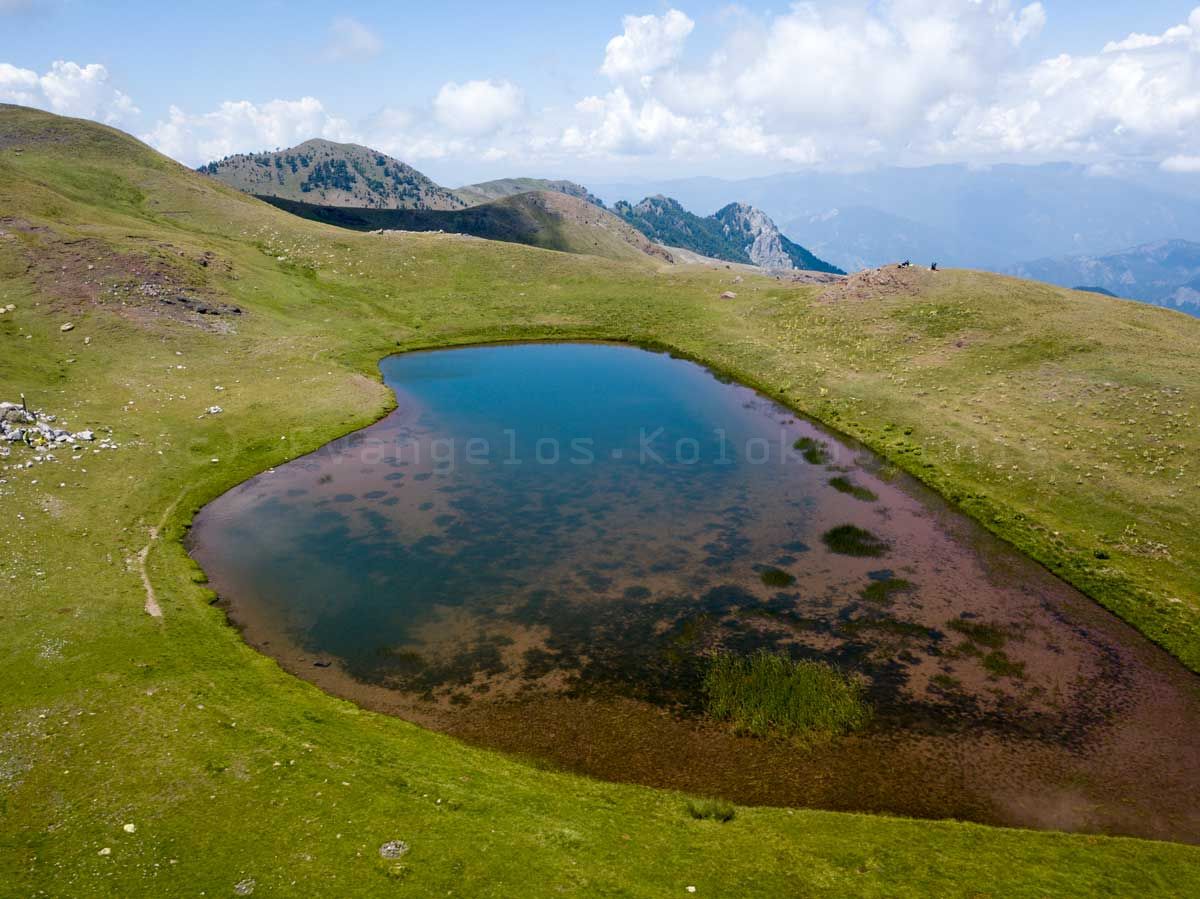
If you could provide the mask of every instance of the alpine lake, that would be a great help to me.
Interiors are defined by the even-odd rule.
[[[670,788],[745,804],[801,806],[1200,842],[1200,679],[1114,616],[867,451],[693,362],[621,344],[566,343],[498,345],[417,352],[386,358],[380,367],[399,404],[384,420],[238,486],[200,510],[188,543],[229,616],[251,645],[333,694],[478,744],[599,778]],[[853,726],[817,735],[752,733],[713,713],[710,674],[716,659],[752,659],[761,653],[821,665],[851,687],[867,714]]]

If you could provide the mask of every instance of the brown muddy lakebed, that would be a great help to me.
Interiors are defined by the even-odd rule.
[[[195,519],[189,548],[250,644],[333,693],[485,746],[528,755],[589,775],[721,796],[738,802],[880,812],[1200,842],[1200,679],[1123,623],[907,478],[756,393],[666,354],[607,344],[527,344],[440,350],[390,357],[380,365],[399,407],[381,422],[242,484],[205,507]],[[865,730],[813,745],[739,735],[706,718],[702,682],[713,653],[765,650],[825,662],[863,677],[873,716]],[[827,534],[849,524],[870,535],[870,554],[852,555]]]

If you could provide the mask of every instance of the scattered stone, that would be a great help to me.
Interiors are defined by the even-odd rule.
[[[112,851],[110,847],[105,847],[99,850],[98,855],[106,857],[111,855]]]
[[[123,830],[127,833],[131,834],[135,833],[137,829],[135,823],[127,823],[123,826]]]
[[[74,323],[68,322],[60,326],[60,332],[68,332],[74,329]]]
[[[409,847],[406,842],[399,840],[393,840],[385,843],[379,848],[379,853],[382,858],[389,860],[399,859],[409,851]]]
[[[90,345],[92,338],[88,336],[84,338],[83,343],[86,345]]]
[[[25,445],[34,450],[37,461],[55,461],[54,456],[46,451],[54,447],[66,447],[96,439],[92,430],[85,430],[75,433],[54,423],[61,425],[56,416],[41,410],[30,410],[23,399],[21,403],[0,402],[0,442]],[[106,441],[111,449],[117,447],[110,441]]]
[[[734,291],[725,291],[720,294],[720,298],[728,300],[736,299],[737,295]]]
[[[253,893],[257,882],[252,878],[245,878],[234,885],[234,894],[240,896],[247,896]]]
[[[330,667],[331,663],[325,660],[318,660],[313,663],[314,667],[322,668],[326,668]]]

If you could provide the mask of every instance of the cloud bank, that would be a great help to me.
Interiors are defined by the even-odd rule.
[[[285,145],[312,136],[363,142],[409,158],[508,159],[531,165],[571,164],[580,160],[684,162],[722,166],[732,160],[789,167],[813,165],[848,167],[890,163],[1074,160],[1102,166],[1132,159],[1153,161],[1169,172],[1196,172],[1200,142],[1200,8],[1163,33],[1118,35],[1089,54],[1034,57],[1032,45],[1046,24],[1050,3],[1003,0],[893,0],[869,5],[796,3],[781,12],[756,16],[743,10],[705,22],[704,51],[693,48],[698,24],[682,10],[624,16],[618,32],[597,44],[593,89],[565,106],[531,110],[522,87],[506,79],[446,81],[422,106],[382,109],[362,120],[350,121],[313,98],[228,101],[201,113],[172,107],[167,116],[141,129],[149,143],[185,162],[196,163],[230,153]],[[45,74],[0,64],[0,98],[118,124],[136,125],[139,114],[131,99],[112,85],[104,66],[57,62]],[[351,18],[331,24],[328,59],[363,58],[384,49],[373,33]]]

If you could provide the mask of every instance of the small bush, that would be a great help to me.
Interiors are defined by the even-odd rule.
[[[860,679],[847,677],[827,664],[814,661],[796,661],[763,649],[747,657],[723,652],[712,659],[704,681],[707,711],[713,719],[730,723],[735,733],[764,737],[771,736],[810,739],[837,735],[863,727],[870,718],[870,708],[864,698],[864,685]]]
[[[796,450],[800,451],[804,459],[812,465],[825,465],[830,463],[831,459],[827,444],[810,437],[801,437],[793,445]]]
[[[874,502],[878,500],[878,496],[872,491],[855,483],[849,479],[843,476],[838,476],[831,479],[828,484],[840,492],[853,496],[855,498],[865,502]]]
[[[735,816],[736,810],[733,804],[725,800],[707,798],[688,800],[685,807],[688,814],[693,818],[699,820],[713,820],[723,823],[732,820]]]
[[[764,569],[761,573],[761,579],[764,585],[772,587],[787,587],[793,585],[797,579],[792,574],[777,568],[772,567]]]
[[[833,528],[825,533],[822,538],[829,549],[834,553],[858,557],[881,557],[888,551],[889,545],[886,541],[859,527],[847,524]]]

